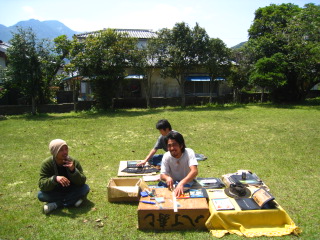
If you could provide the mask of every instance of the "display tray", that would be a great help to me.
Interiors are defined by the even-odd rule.
[[[137,161],[143,161],[141,160],[129,160],[125,161],[120,161],[119,166],[118,172],[117,176],[120,177],[137,176],[138,176],[156,175],[157,171],[152,172],[144,173],[141,171],[137,173],[131,173],[122,171],[125,170],[128,166],[128,162]],[[133,169],[135,168],[131,168],[129,169]],[[140,167],[139,170],[141,169]]]

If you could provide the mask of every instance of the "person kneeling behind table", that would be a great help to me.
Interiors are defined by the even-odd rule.
[[[68,207],[72,206],[79,207],[90,190],[89,186],[85,184],[86,180],[86,176],[84,175],[83,170],[79,162],[68,155],[68,145],[63,139],[55,139],[50,142],[49,149],[52,155],[42,162],[40,173],[39,184],[40,191],[38,193],[38,199],[43,202],[47,202],[43,208],[45,215],[59,207]]]
[[[174,190],[176,196],[181,196],[184,192],[184,187],[191,187],[193,183],[195,178],[198,174],[198,169],[197,167],[198,163],[194,152],[191,148],[186,148],[183,136],[178,132],[174,132],[172,131],[166,136],[165,141],[167,145],[168,151],[163,156],[160,175],[160,179],[165,182],[164,186],[168,187],[170,190]],[[177,183],[176,188],[175,186],[175,190],[173,185]]]
[[[156,124],[156,129],[159,130],[160,135],[157,140],[154,146],[150,151],[149,153],[143,161],[137,164],[138,168],[144,166],[148,161],[150,165],[159,166],[161,166],[161,163],[163,156],[162,154],[156,154],[156,153],[159,149],[163,149],[165,152],[169,150],[167,150],[167,146],[164,140],[166,136],[167,136],[169,132],[173,131],[171,125],[167,119],[160,119]]]

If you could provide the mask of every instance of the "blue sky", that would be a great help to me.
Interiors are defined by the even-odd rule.
[[[307,3],[314,3],[319,4],[317,0],[290,0],[292,1],[280,0],[193,0],[85,0],[0,0],[1,11],[0,24],[4,25],[8,27],[13,25],[22,20],[37,19],[41,21],[48,20],[57,20],[63,23],[74,31],[82,32],[98,30],[105,28],[151,29],[155,31],[164,28],[172,28],[175,23],[184,21],[191,27],[193,27],[197,21],[201,27],[205,28],[210,37],[222,39],[229,48],[239,43],[247,40],[247,31],[252,23],[255,10],[261,7],[268,6],[271,4],[292,3],[302,7]]]

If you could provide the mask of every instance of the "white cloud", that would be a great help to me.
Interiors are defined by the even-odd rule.
[[[124,9],[120,15],[117,11],[111,12],[106,13],[108,14],[94,16],[85,20],[82,16],[75,18],[68,18],[60,19],[64,24],[73,30],[81,32],[99,30],[105,28],[112,28],[151,29],[155,31],[164,28],[171,28],[178,22],[186,21],[191,16],[196,16],[191,19],[195,19],[197,15],[194,8],[181,6],[181,7],[173,6],[169,4],[157,4],[151,7],[135,9],[136,10],[128,9]],[[192,22],[188,22],[192,28],[196,21],[196,20]]]
[[[66,18],[60,20],[61,22],[71,29],[75,31],[82,32],[87,32],[91,31],[100,30],[104,28],[103,23],[99,21],[92,20],[92,21],[84,19],[85,18]]]
[[[42,21],[45,19],[41,17],[42,16],[37,15],[35,9],[30,6],[22,6],[23,13],[26,19],[36,19]]]
[[[23,6],[22,8],[24,12],[28,13],[29,14],[34,14],[34,9],[32,7],[28,6]]]

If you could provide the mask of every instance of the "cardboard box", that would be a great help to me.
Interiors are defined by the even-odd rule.
[[[139,201],[140,197],[140,192],[145,188],[149,186],[140,178],[111,178],[109,182],[107,187],[108,191],[108,201],[111,202],[124,202]]]
[[[197,198],[177,199],[178,204],[177,211],[178,212],[174,212],[172,192],[165,188],[157,188],[156,193],[157,197],[164,197],[165,202],[154,205],[140,202],[138,208],[138,228],[141,230],[207,230],[205,224],[210,215],[209,210],[208,204],[206,198]],[[140,199],[143,200],[150,201],[150,197],[142,198]]]

